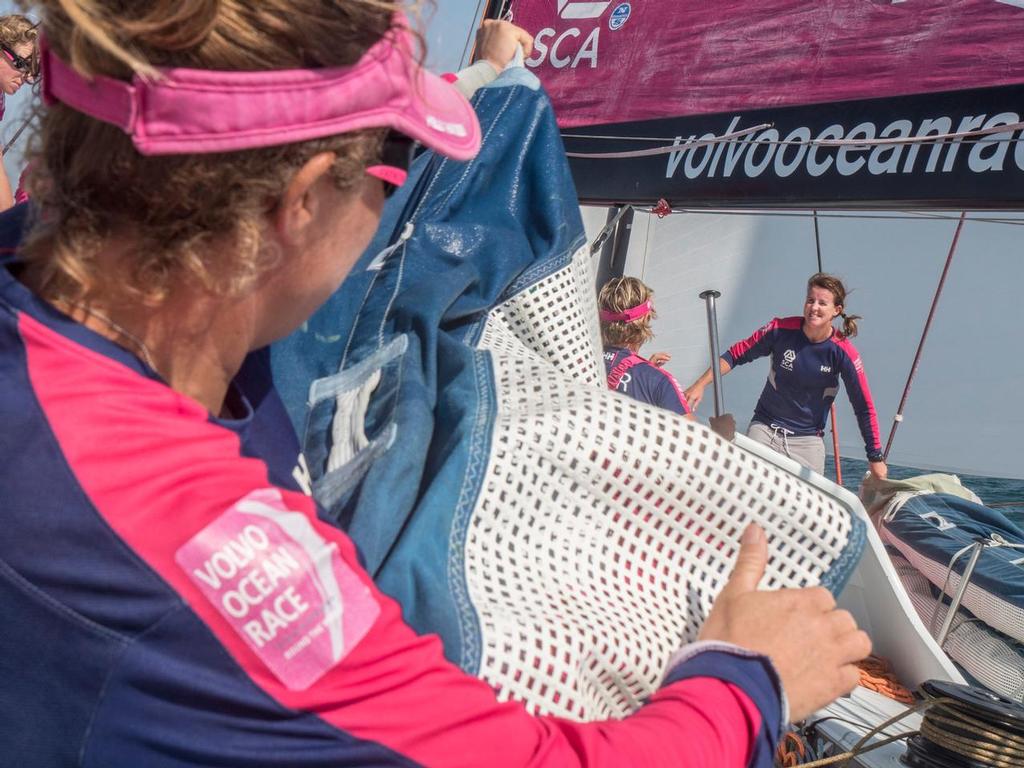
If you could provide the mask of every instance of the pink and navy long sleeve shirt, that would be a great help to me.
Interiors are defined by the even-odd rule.
[[[663,408],[684,416],[689,414],[690,410],[678,381],[668,371],[653,365],[647,360],[623,348],[606,347],[603,354],[606,370],[608,387],[640,401]]]
[[[767,381],[756,406],[753,419],[769,426],[776,425],[798,436],[823,434],[830,407],[838,392],[841,378],[852,404],[865,445],[868,461],[882,461],[878,421],[862,360],[855,346],[837,330],[831,337],[821,342],[811,342],[802,331],[803,317],[773,318],[746,339],[736,343],[721,356],[732,368],[769,355],[771,362]]]
[[[171,388],[131,353],[37,300],[7,269],[0,268],[0,498],[0,678],[0,762],[25,768],[70,766],[97,767],[342,768],[346,766],[588,766],[768,768],[784,714],[779,683],[767,659],[731,647],[703,648],[669,670],[660,689],[635,714],[620,721],[584,723],[531,715],[518,702],[499,703],[491,687],[445,661],[438,638],[417,636],[403,621],[400,606],[376,589],[346,534],[322,520],[297,468],[298,442],[271,384],[264,355],[252,354],[230,388],[230,418],[220,418]]]

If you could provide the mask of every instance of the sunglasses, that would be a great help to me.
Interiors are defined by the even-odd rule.
[[[383,189],[385,198],[391,197],[394,193],[405,181],[414,155],[416,144],[411,138],[392,130],[385,138],[382,148],[379,163],[367,168],[366,173],[379,179],[383,182]]]
[[[24,74],[30,74],[32,67],[32,62],[31,57],[23,57],[19,55],[5,45],[0,44],[0,49],[9,60],[13,68]]]

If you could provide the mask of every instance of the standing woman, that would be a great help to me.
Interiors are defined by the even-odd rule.
[[[767,558],[765,536],[752,525],[740,551],[735,574],[704,625],[702,645],[692,647],[638,712],[622,720],[588,723],[534,716],[444,660],[438,638],[418,637],[403,623],[400,606],[377,590],[347,535],[320,519],[297,459],[299,444],[267,374],[266,345],[294,330],[335,291],[375,233],[389,186],[403,182],[412,138],[459,162],[477,153],[481,131],[470,106],[452,86],[421,71],[400,3],[384,0],[48,0],[44,6],[44,113],[33,173],[35,219],[23,205],[0,216],[0,468],[0,678],[0,753],[9,765],[121,768],[379,766],[769,766],[785,711],[802,718],[853,687],[871,643],[824,589],[756,592]]]
[[[886,478],[887,469],[881,449],[877,417],[860,355],[849,339],[857,334],[857,317],[845,314],[846,289],[838,277],[818,272],[808,280],[803,315],[772,320],[745,340],[736,343],[720,357],[720,371],[724,376],[735,367],[764,356],[772,356],[768,378],[756,407],[748,432],[751,438],[793,458],[822,475],[824,471],[825,451],[823,437],[827,417],[842,378],[858,421],[871,474],[880,479]],[[692,409],[696,409],[712,376],[710,368],[684,393]],[[844,319],[842,332],[832,326],[837,317]]]
[[[608,388],[625,394],[637,400],[661,407],[692,419],[686,400],[676,379],[661,367],[671,358],[665,353],[656,353],[648,360],[639,355],[640,346],[653,339],[651,324],[655,316],[652,290],[639,279],[631,277],[617,277],[607,282],[600,291],[599,298],[601,329]]]
[[[37,58],[36,54],[37,26],[25,16],[18,14],[0,16],[0,121],[5,113],[5,99],[18,91],[23,84],[31,81],[35,74]],[[14,192],[0,155],[0,210],[5,210],[14,204]]]

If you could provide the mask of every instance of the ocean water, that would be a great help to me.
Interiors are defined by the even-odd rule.
[[[982,477],[960,474],[961,483],[979,496],[986,505],[994,505],[993,508],[1004,514],[1019,526],[1024,527],[1024,480],[1001,478]],[[843,486],[857,495],[861,478],[867,471],[867,462],[843,457],[841,466],[843,473]],[[897,466],[889,464],[889,476],[894,479],[901,479],[931,472],[917,468]],[[834,465],[832,457],[826,456],[825,475],[831,479],[835,478]]]

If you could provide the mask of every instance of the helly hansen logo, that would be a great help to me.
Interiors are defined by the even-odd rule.
[[[824,365],[820,366],[820,372],[825,373],[831,373],[832,369],[830,366],[827,366]]]
[[[790,348],[783,353],[783,358],[781,363],[781,367],[792,372],[796,356],[796,352]]]

